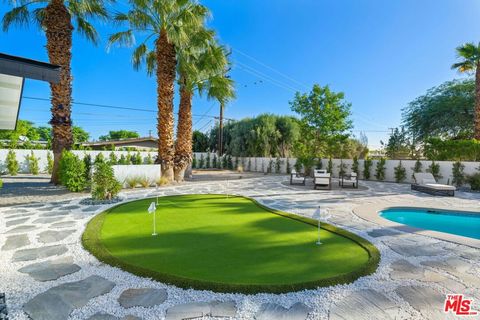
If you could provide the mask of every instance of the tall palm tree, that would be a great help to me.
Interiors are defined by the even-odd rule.
[[[475,94],[475,107],[474,130],[474,138],[480,141],[480,42],[477,46],[473,43],[466,43],[456,49],[458,57],[462,60],[452,65],[452,69],[455,69],[462,73],[475,73],[475,81],[476,85]]]
[[[71,112],[72,89],[71,62],[72,34],[74,29],[96,44],[98,39],[98,35],[95,29],[88,20],[92,18],[107,18],[107,12],[104,5],[107,0],[9,0],[14,8],[5,14],[2,20],[3,31],[7,31],[13,25],[26,26],[32,23],[40,27],[45,32],[47,40],[47,50],[50,63],[61,66],[59,84],[50,84],[51,92],[51,111],[52,115],[51,122],[53,135],[52,148],[54,156],[54,163],[51,181],[56,184],[59,182],[59,164],[63,150],[71,148],[73,142]]]
[[[175,181],[183,181],[185,171],[192,159],[192,117],[191,113],[192,105],[192,98],[195,90],[201,94],[206,91],[209,99],[211,98],[209,90],[214,87],[210,85],[211,80],[218,82],[217,78],[223,76],[229,64],[225,48],[217,45],[213,37],[213,32],[205,30],[200,30],[196,35],[194,43],[180,53],[178,68],[179,77],[180,99],[174,165]]]
[[[156,74],[157,88],[158,121],[157,125],[158,137],[158,160],[161,165],[161,173],[169,182],[173,181],[174,137],[173,129],[174,125],[173,109],[174,87],[176,76],[177,52],[188,46],[193,32],[203,25],[208,12],[206,8],[198,3],[187,0],[131,0],[132,8],[129,12],[116,14],[115,21],[127,24],[127,29],[112,35],[109,40],[110,46],[116,43],[126,46],[132,46],[135,42],[135,35],[142,35],[142,41],[134,50],[132,60],[134,68],[138,70],[142,64],[146,63],[148,75]]]

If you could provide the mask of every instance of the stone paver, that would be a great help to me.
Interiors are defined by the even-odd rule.
[[[442,294],[429,287],[411,286],[400,286],[395,291],[398,295],[412,306],[416,310],[420,312],[425,319],[445,319],[447,318],[443,310],[445,295]]]
[[[305,320],[312,309],[300,302],[296,303],[289,308],[285,308],[277,304],[271,303],[265,303],[261,305],[260,309],[255,316],[255,320]]]
[[[124,317],[120,318],[110,314],[104,313],[97,313],[87,319],[88,320],[142,320],[142,319],[132,315],[128,315]]]
[[[48,217],[44,218],[39,218],[33,221],[32,222],[32,223],[39,224],[47,224],[58,221],[60,219],[57,217]]]
[[[33,320],[65,320],[75,308],[83,307],[90,299],[110,292],[115,285],[114,283],[99,276],[94,275],[80,281],[65,283],[55,287],[51,288],[44,292],[36,296],[25,304],[23,309],[29,316]]]
[[[394,251],[401,255],[406,256],[441,256],[445,254],[445,250],[431,246],[421,246],[413,244],[391,243],[391,242],[386,244]]]
[[[22,233],[24,232],[33,230],[37,228],[36,226],[32,225],[21,225],[23,226],[18,226],[14,228],[10,229],[6,232],[7,234],[18,233]]]
[[[55,280],[63,276],[74,273],[80,270],[80,267],[72,262],[74,260],[70,257],[55,260],[51,260],[43,262],[31,264],[21,268],[17,271],[28,274],[36,280],[39,281],[44,281]]]
[[[418,280],[424,278],[425,269],[415,266],[406,260],[401,259],[396,261],[391,264],[392,271],[390,274],[391,278],[395,280],[412,279]]]
[[[29,235],[23,234],[18,234],[20,235],[16,235],[8,236],[5,243],[2,247],[1,250],[5,251],[10,250],[18,249],[25,246],[29,245],[30,243],[28,236]]]
[[[142,288],[138,289],[128,289],[122,292],[118,300],[121,306],[125,308],[128,308],[136,306],[147,307],[151,307],[163,303],[167,298],[167,291],[164,289]]]
[[[6,222],[6,227],[9,227],[17,225],[22,224],[30,219],[28,218],[19,218],[21,219],[10,220]]]
[[[334,320],[347,320],[351,319],[360,320],[366,320],[397,319],[400,308],[383,294],[371,289],[365,289],[353,293],[333,305],[330,310],[329,319]]]
[[[165,317],[165,320],[177,320],[199,318],[208,316],[211,317],[218,317],[222,318],[229,317],[234,317],[237,311],[235,303],[232,301],[223,302],[217,301],[211,302],[195,302],[176,305],[167,309]]]
[[[393,236],[400,234],[401,233],[388,228],[382,228],[380,229],[375,229],[371,231],[368,232],[368,235],[372,237],[376,237]]]
[[[54,223],[50,226],[53,228],[67,228],[72,227],[76,225],[76,222],[74,221],[62,221],[60,222]]]
[[[27,261],[39,259],[41,258],[45,258],[56,255],[60,255],[67,252],[67,248],[63,245],[56,245],[52,246],[48,246],[37,248],[20,250],[15,252],[12,257],[12,261],[16,262],[19,261]]]
[[[62,230],[60,231],[48,230],[43,232],[39,233],[37,238],[39,242],[46,243],[58,242],[64,239],[73,233],[76,230]]]

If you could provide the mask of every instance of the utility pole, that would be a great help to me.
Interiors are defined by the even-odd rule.
[[[223,117],[224,105],[222,101],[220,104],[219,129],[218,135],[218,153],[220,157],[223,155]]]

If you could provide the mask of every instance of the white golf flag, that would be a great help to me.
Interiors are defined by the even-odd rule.
[[[149,207],[148,210],[149,213],[154,213],[156,209],[156,207],[155,202],[152,202]]]
[[[320,207],[317,207],[316,211],[314,212],[313,217],[314,219],[319,220],[321,216],[321,212]]]

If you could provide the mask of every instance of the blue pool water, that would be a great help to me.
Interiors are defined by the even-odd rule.
[[[431,230],[453,234],[472,238],[476,239],[480,239],[480,214],[461,212],[437,210],[433,209],[431,210],[415,208],[391,208],[380,212],[380,216],[389,220],[399,223],[418,228]]]

